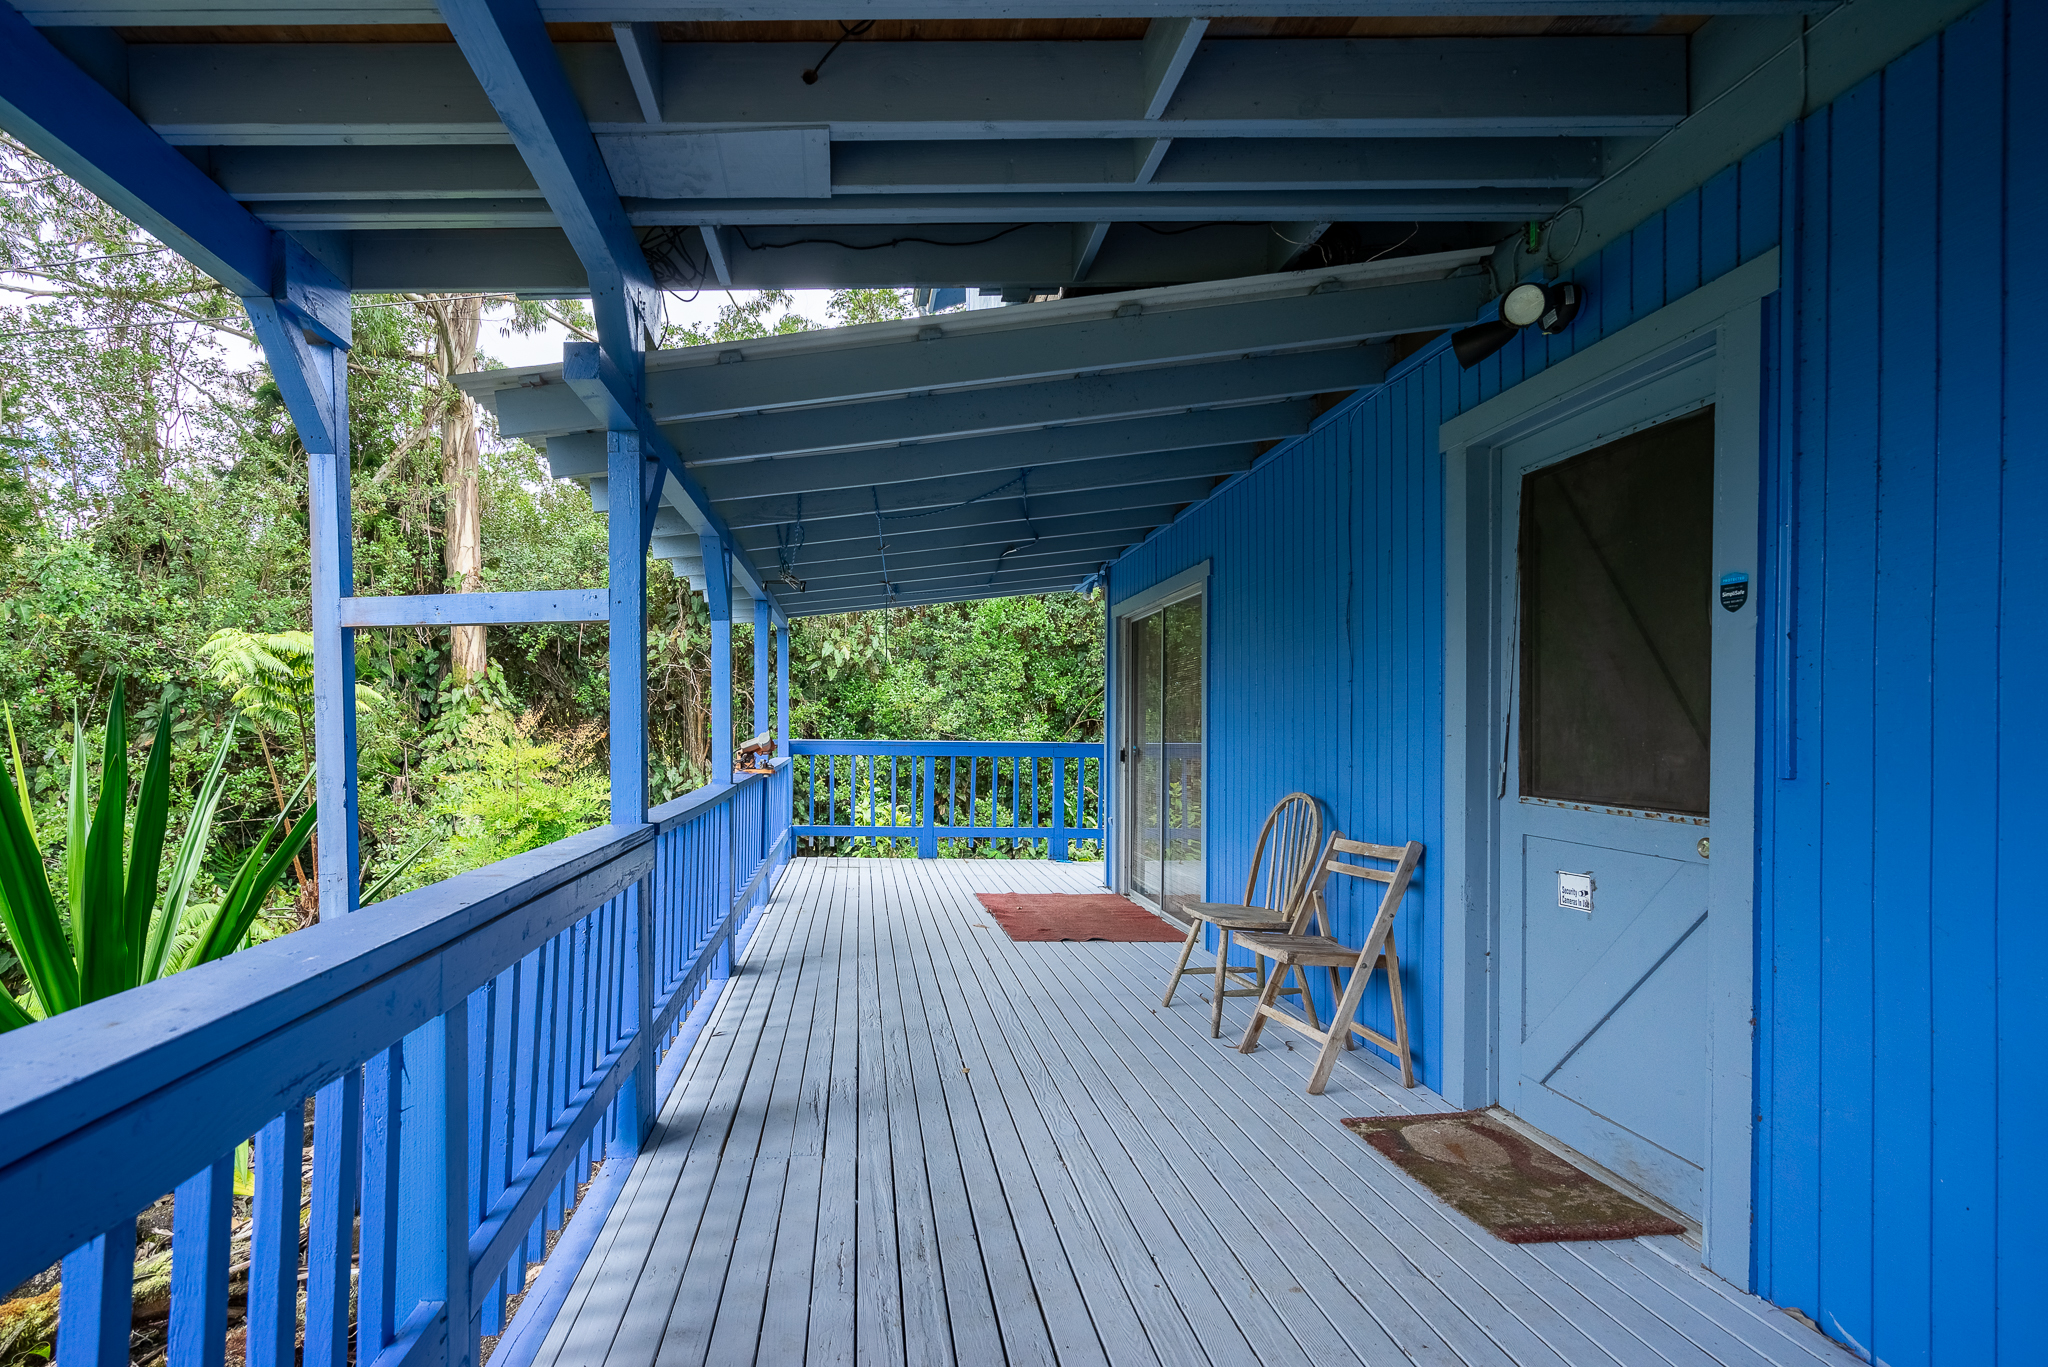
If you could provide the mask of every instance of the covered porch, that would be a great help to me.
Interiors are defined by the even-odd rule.
[[[1207,1038],[1207,1004],[1196,990],[1159,1009],[1170,944],[1013,943],[975,901],[976,891],[1099,891],[1100,866],[1076,861],[801,859],[788,868],[533,1359],[546,1367],[843,1362],[1628,1364],[1814,1364],[1852,1361],[1837,1345],[1699,1269],[1697,1252],[1676,1240],[1518,1246],[1503,1244],[1443,1205],[1336,1123],[1342,1116],[1454,1109],[1426,1087],[1410,1091],[1363,1049],[1344,1058],[1325,1096],[1302,1091],[1309,1054],[1272,1038],[1250,1057],[1234,1050],[1245,1012],[1231,999],[1222,1041]]]

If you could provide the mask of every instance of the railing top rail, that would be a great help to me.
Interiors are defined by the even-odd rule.
[[[1019,742],[792,739],[789,744],[791,755],[892,755],[896,756],[1100,758],[1105,751],[1101,742]]]
[[[705,811],[731,799],[752,784],[767,782],[772,775],[750,774],[739,777],[737,781],[709,784],[649,810],[648,820],[658,834],[665,834]],[[771,767],[779,768],[790,763],[785,755],[774,760]]]
[[[636,881],[652,867],[655,826],[598,828],[197,967],[139,990],[120,993],[8,1035],[0,1050],[0,1202],[25,1215],[21,1237],[0,1248],[0,1283],[12,1285],[157,1198],[296,1099],[397,1041]],[[80,1168],[96,1175],[88,1185],[76,1182]]]

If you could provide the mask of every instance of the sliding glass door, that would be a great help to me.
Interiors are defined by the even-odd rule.
[[[1122,750],[1127,838],[1122,842],[1125,885],[1134,896],[1171,911],[1184,903],[1203,900],[1203,597],[1198,593],[1126,622]]]

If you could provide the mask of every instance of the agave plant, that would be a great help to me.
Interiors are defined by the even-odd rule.
[[[190,901],[225,783],[224,766],[235,733],[232,719],[189,815],[160,898],[158,887],[169,823],[171,730],[176,714],[162,707],[130,819],[124,684],[117,682],[111,701],[98,800],[89,802],[84,725],[75,718],[61,896],[50,884],[10,713],[7,720],[15,783],[0,782],[0,917],[33,990],[26,1007],[0,992],[0,1033],[225,955],[240,945],[290,862],[310,837],[317,816],[311,806],[287,832],[283,814],[268,826],[217,904],[194,906]]]

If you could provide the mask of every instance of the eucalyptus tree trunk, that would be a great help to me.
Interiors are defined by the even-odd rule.
[[[481,590],[480,499],[479,479],[480,449],[476,406],[468,396],[447,383],[442,421],[442,482],[445,490],[444,571],[459,593]],[[455,295],[435,300],[434,310],[439,327],[438,357],[444,385],[455,375],[472,372],[476,366],[483,301],[477,295]],[[485,673],[487,665],[485,628],[479,624],[452,627],[451,672],[458,685]]]

